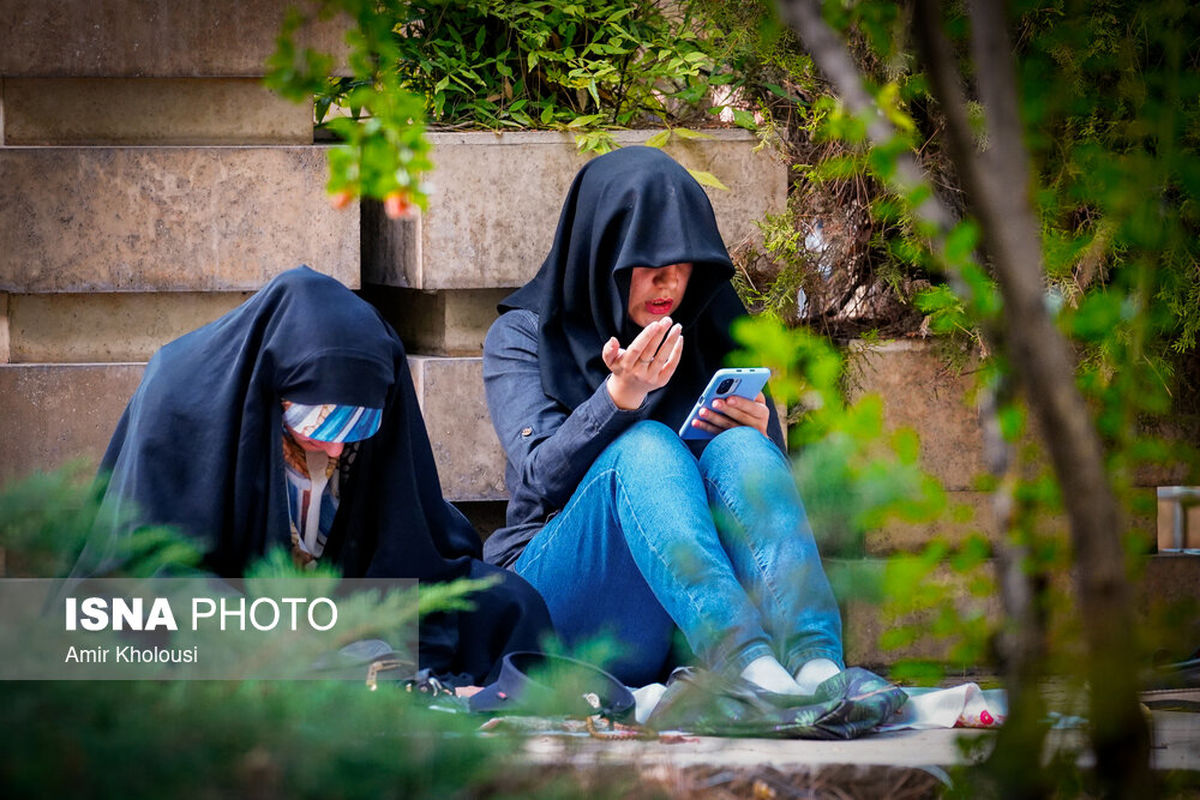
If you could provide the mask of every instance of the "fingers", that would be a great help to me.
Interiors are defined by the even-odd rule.
[[[769,410],[765,402],[765,396],[761,393],[753,400],[732,396],[714,401],[712,410],[706,408],[701,410],[700,415],[704,424],[703,429],[715,433],[735,427],[744,426],[755,428],[765,435],[769,418]]]
[[[620,348],[618,340],[613,336],[605,344],[602,349],[602,361],[611,372],[616,364],[620,355]]]
[[[672,323],[669,317],[664,318],[651,323],[643,329],[625,351],[625,358],[632,359],[631,363],[649,363],[654,357],[665,335],[670,331]]]
[[[677,324],[669,328],[656,351],[652,353],[647,349],[643,361],[650,359],[647,365],[661,371],[666,368],[672,356],[682,346],[682,326]]]
[[[697,426],[709,432],[716,433],[736,427],[742,424],[718,410],[710,409],[706,407],[700,410],[699,415],[701,418]],[[714,401],[714,408],[718,408],[719,401]]]
[[[672,377],[680,362],[683,348],[683,338],[681,334],[681,326],[676,325],[669,334],[659,352],[659,358],[662,358],[660,372],[663,385]]]

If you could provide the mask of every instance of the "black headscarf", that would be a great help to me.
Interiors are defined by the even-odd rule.
[[[282,399],[305,404],[331,403],[383,409],[380,430],[359,444],[321,560],[338,565],[345,577],[412,578],[438,581],[483,574],[480,539],[468,521],[443,499],[432,453],[401,342],[377,311],[335,280],[302,266],[281,274],[237,308],[217,320],[164,346],[155,354],[117,427],[100,467],[111,475],[104,508],[114,538],[136,523],[173,525],[200,544],[206,569],[224,577],[239,577],[249,563],[273,547],[291,546],[282,446]],[[549,626],[545,607],[530,587],[507,577],[496,590],[511,590],[520,609],[504,608],[506,630],[489,634],[500,639],[526,625],[514,650],[537,646],[537,636]],[[449,660],[453,650],[476,646],[457,642],[451,632],[422,629],[422,659],[427,634]],[[498,653],[489,653],[462,671],[487,673]],[[93,568],[103,563],[100,551],[88,558]],[[487,620],[471,620],[476,629],[488,628]],[[509,601],[492,598],[497,613]],[[446,672],[447,664],[427,665]]]
[[[685,345],[680,364],[668,385],[648,396],[649,416],[678,429],[711,375],[734,346],[728,330],[731,322],[746,311],[729,282],[734,271],[706,193],[688,171],[656,147],[631,146],[593,159],[580,170],[568,192],[550,253],[534,279],[501,302],[500,312],[521,307],[539,314],[539,360],[543,391],[571,410],[586,400],[610,374],[601,357],[602,345],[613,335],[626,347],[640,330],[628,317],[628,295],[632,267],[660,267],[689,261],[694,265],[682,302],[670,316],[682,325]]]

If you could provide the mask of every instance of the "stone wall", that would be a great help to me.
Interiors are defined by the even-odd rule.
[[[148,0],[139,4],[121,0],[15,0],[6,3],[0,33],[0,247],[0,437],[10,455],[0,462],[0,482],[80,456],[94,465],[141,373],[143,362],[162,344],[219,316],[283,270],[304,262],[356,288],[362,282],[359,215],[333,212],[325,198],[326,148],[313,145],[312,104],[289,104],[261,85],[266,57],[272,52],[289,0]],[[313,23],[300,32],[301,41],[342,55],[343,21]]]

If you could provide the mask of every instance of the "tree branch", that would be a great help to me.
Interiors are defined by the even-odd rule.
[[[983,230],[984,241],[1004,299],[1005,347],[1042,431],[1063,493],[1077,565],[1077,587],[1088,646],[1091,711],[1097,770],[1114,796],[1134,796],[1148,787],[1148,731],[1137,704],[1134,652],[1127,639],[1135,627],[1119,532],[1120,512],[1105,473],[1103,450],[1087,408],[1074,383],[1075,363],[1068,345],[1046,310],[1040,233],[1030,196],[1032,181],[1019,113],[1015,72],[1003,4],[994,0],[970,0],[973,58],[992,145],[984,155],[977,154],[966,115],[965,101],[935,1],[917,0],[918,25],[933,86],[947,119],[950,151]],[[896,132],[875,106],[846,47],[821,17],[819,0],[780,0],[781,17],[796,31],[851,113],[866,119],[868,135],[877,146],[890,142]],[[913,211],[943,238],[934,242],[935,252],[944,251],[944,236],[954,220],[932,194]],[[906,195],[923,183],[923,174],[910,152],[899,157],[893,184]]]
[[[1019,110],[1015,62],[1008,36],[1004,5],[994,0],[970,0],[973,60],[988,129],[989,147],[980,158],[968,160],[964,172],[1002,294],[1012,362],[1028,393],[1029,404],[1039,422],[1061,487],[1075,553],[1077,589],[1088,647],[1092,738],[1099,774],[1113,796],[1133,796],[1149,790],[1149,733],[1137,701],[1135,649],[1129,646],[1129,635],[1136,627],[1120,532],[1121,513],[1105,470],[1103,448],[1088,409],[1073,380],[1076,364],[1067,342],[1046,310],[1040,230],[1031,199],[1032,179]]]

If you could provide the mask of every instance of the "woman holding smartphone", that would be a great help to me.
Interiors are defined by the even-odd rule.
[[[784,453],[780,423],[765,396],[722,400],[696,424],[716,436],[688,444],[676,433],[710,378],[734,346],[728,325],[745,311],[729,282],[734,272],[705,192],[683,167],[655,148],[628,147],[594,159],[581,169],[569,191],[550,252],[534,279],[505,300],[484,344],[484,377],[491,419],[507,455],[508,523],[485,543],[484,559],[517,572],[542,592],[558,632],[568,644],[610,634],[621,648],[610,669],[627,684],[642,685],[664,677],[677,627],[702,664],[778,693],[807,694],[842,668],[841,619]]]

